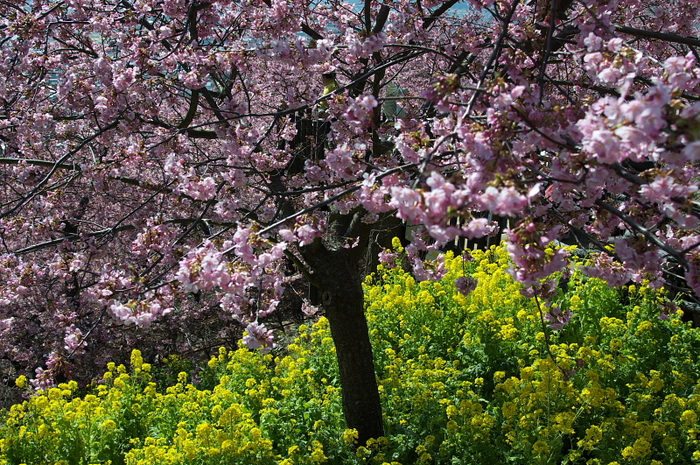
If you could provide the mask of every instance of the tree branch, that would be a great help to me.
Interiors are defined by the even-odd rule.
[[[0,164],[17,164],[24,163],[28,165],[49,168],[55,167],[60,170],[66,170],[79,172],[83,171],[80,165],[76,164],[56,163],[48,160],[32,159],[10,158],[0,158]],[[152,191],[161,191],[169,194],[173,192],[171,189],[162,187],[147,183],[135,178],[109,176],[109,179],[122,182],[126,184],[135,186]]]
[[[641,234],[657,247],[676,259],[684,268],[688,269],[689,264],[681,252],[674,249],[659,239],[650,231],[632,218],[611,205],[599,199],[594,202],[595,203],[595,204],[621,219]]]
[[[187,113],[181,122],[178,126],[178,128],[183,129],[187,128],[191,123],[195,116],[198,105],[199,89],[193,89],[192,92],[189,107]]]
[[[47,184],[49,180],[58,169],[58,166],[63,165],[65,161],[82,149],[87,144],[104,133],[118,126],[118,120],[115,121],[86,138],[81,141],[76,148],[68,152],[56,162],[52,166],[50,171],[30,192],[13,207],[4,213],[0,213],[0,219],[8,216],[20,209],[28,202]]]
[[[434,11],[432,12],[430,16],[424,19],[422,27],[423,29],[427,29],[441,16],[446,12],[453,6],[461,0],[449,0],[444,3]]]
[[[479,81],[476,87],[479,89],[483,88],[483,84],[490,69],[500,54],[504,41],[508,33],[508,28],[520,0],[515,0],[507,16],[503,20],[503,24],[502,29],[496,42],[493,50],[479,77]],[[471,114],[472,109],[480,93],[477,89],[470,99],[468,105],[466,112],[460,116],[459,120],[460,122]]]
[[[48,168],[54,168],[64,170],[78,171],[82,171],[80,166],[76,164],[72,164],[58,163],[46,160],[34,159],[3,158],[0,158],[0,164],[15,164],[26,163],[27,165],[38,166]]]
[[[385,25],[388,18],[388,15],[390,11],[390,6],[383,4],[381,7],[376,19],[375,24],[372,30],[372,34],[379,34],[383,29]]]
[[[303,25],[302,23],[302,32],[306,33],[308,35],[313,39],[316,40],[321,40],[325,37],[310,27],[308,24],[304,23]]]
[[[52,240],[37,244],[12,252],[15,255],[20,255],[33,252],[45,248],[63,243],[63,242],[78,239],[84,236],[93,237],[101,237],[110,234],[112,234],[128,230],[134,230],[137,228],[133,225],[129,224],[130,225],[124,225],[113,228],[109,228],[81,235],[75,234],[70,234],[57,239]]]
[[[700,47],[700,39],[686,37],[672,33],[666,33],[651,31],[635,28],[623,26],[615,26],[615,31],[631,35],[642,38],[647,38],[663,40],[663,41],[684,44],[686,45]]]

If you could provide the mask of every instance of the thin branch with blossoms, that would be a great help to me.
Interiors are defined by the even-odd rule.
[[[648,240],[659,248],[678,261],[678,263],[687,268],[689,264],[682,253],[674,249],[660,240],[650,231],[635,220],[608,203],[598,199],[595,203],[603,209],[612,213],[620,218],[642,235]]]
[[[567,381],[575,374],[575,370],[566,370],[558,363],[557,358],[551,351],[551,345],[549,337],[549,329],[553,329],[551,324],[548,326],[545,321],[545,314],[542,309],[540,303],[538,296],[534,293],[533,298],[537,306],[540,317],[540,321],[542,326],[542,330],[544,337],[544,341],[545,349],[549,357],[557,368],[562,374],[565,380]],[[579,366],[582,360],[570,357],[563,357],[576,362]],[[560,329],[558,326],[556,329]],[[562,358],[562,356],[558,357]]]

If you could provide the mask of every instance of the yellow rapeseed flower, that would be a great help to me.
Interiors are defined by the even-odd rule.
[[[24,388],[28,385],[26,376],[22,375],[15,380],[15,385],[20,388]]]

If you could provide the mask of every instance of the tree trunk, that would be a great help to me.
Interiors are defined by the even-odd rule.
[[[361,446],[369,439],[379,437],[384,435],[381,404],[374,367],[373,354],[364,309],[364,299],[360,269],[360,260],[364,247],[345,248],[335,241],[341,238],[336,236],[331,241],[318,239],[312,244],[303,248],[302,254],[313,273],[314,283],[319,287],[322,304],[329,322],[338,360],[343,402],[343,409],[348,428],[358,430],[358,441]]]

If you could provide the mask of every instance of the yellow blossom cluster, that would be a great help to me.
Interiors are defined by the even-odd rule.
[[[209,391],[187,382],[187,373],[180,373],[175,384],[160,392],[152,378],[150,365],[144,363],[139,351],[132,351],[130,370],[110,363],[102,384],[95,387],[94,394],[76,397],[77,385],[73,382],[39,393],[26,402],[12,407],[0,429],[0,463],[52,464],[61,462],[94,464],[123,463],[127,465],[224,464],[311,464],[327,462],[323,443],[346,446],[340,438],[326,439],[329,429],[335,432],[341,425],[339,389],[327,381],[333,373],[322,376],[308,364],[309,348],[298,344],[285,356],[262,355],[243,348],[230,352],[223,348],[208,362],[208,369],[220,371],[219,383]],[[325,332],[326,322],[320,322],[318,331]]]
[[[323,317],[311,325],[302,325],[294,342],[268,355],[243,349],[219,349],[196,376],[182,371],[167,388],[137,350],[132,353],[130,368],[109,364],[102,382],[84,392],[70,382],[37,394],[0,416],[0,465],[11,464],[259,464],[290,465],[328,463],[388,465],[493,463],[617,465],[636,464],[663,465],[700,463],[700,331],[680,321],[680,312],[660,319],[667,306],[664,292],[636,285],[614,290],[599,280],[586,278],[576,268],[552,278],[557,285],[547,303],[575,312],[571,322],[559,331],[549,329],[540,312],[544,303],[525,296],[507,271],[510,265],[503,247],[445,258],[446,276],[439,282],[418,282],[400,267],[380,270],[366,280],[366,312],[374,349],[377,378],[383,405],[386,435],[358,445],[358,431],[345,428],[334,348],[328,323]],[[467,275],[479,283],[469,295],[458,293],[454,281]],[[26,378],[19,377],[16,386],[26,389]]]
[[[439,283],[417,282],[403,269],[382,270],[367,281],[368,311],[380,363],[379,376],[385,404],[393,409],[387,416],[389,435],[397,445],[413,451],[409,463],[526,463],[530,464],[591,463],[690,463],[697,459],[700,404],[700,333],[680,321],[680,311],[667,321],[660,319],[665,293],[640,286],[612,289],[600,280],[585,277],[573,264],[568,276],[553,276],[559,285],[550,302],[575,313],[571,323],[560,331],[551,331],[541,319],[539,302],[524,296],[508,272],[509,263],[503,248],[495,247],[487,251],[474,251],[470,257],[446,257],[447,276]],[[453,281],[465,275],[475,278],[479,285],[468,296],[456,292]]]

